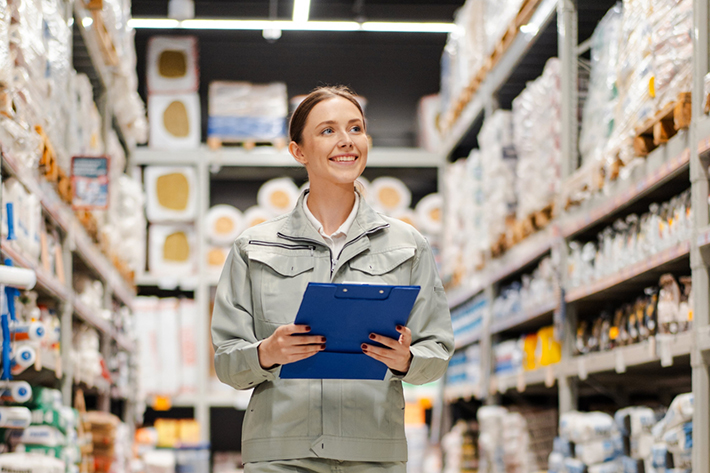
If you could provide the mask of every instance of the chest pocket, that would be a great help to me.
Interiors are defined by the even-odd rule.
[[[291,251],[287,250],[290,254],[258,250],[249,252],[248,257],[250,261],[252,277],[252,287],[255,304],[255,316],[271,324],[288,324],[294,321],[304,292],[313,275],[314,265],[314,259],[306,252],[295,250]]]
[[[351,271],[348,279],[358,282],[374,282],[395,285],[406,285],[410,284],[411,276],[411,264],[415,254],[415,247],[403,247],[401,248],[391,249],[375,253],[365,253],[352,260],[349,264]]]

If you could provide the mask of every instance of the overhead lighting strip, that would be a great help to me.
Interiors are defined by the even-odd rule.
[[[129,21],[129,26],[138,29],[176,29],[199,30],[264,30],[273,29],[287,31],[358,31],[381,32],[414,33],[451,33],[457,29],[456,25],[452,23],[381,22],[368,22],[360,23],[352,21],[282,21],[222,19],[187,19],[182,21],[165,18],[134,18]]]
[[[293,22],[298,23],[306,23],[309,18],[310,4],[310,0],[294,0],[293,17]]]

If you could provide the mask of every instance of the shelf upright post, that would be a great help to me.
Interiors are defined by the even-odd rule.
[[[60,349],[62,370],[63,376],[61,382],[62,401],[65,406],[73,406],[73,395],[74,373],[71,352],[73,349],[72,343],[73,335],[73,300],[70,298],[61,302],[59,306],[60,324]],[[72,249],[73,245],[73,230],[71,230],[65,235],[61,245],[62,256],[64,263],[65,282],[71,287],[73,279],[72,259],[73,257]],[[73,290],[69,293],[73,295]]]
[[[495,371],[495,362],[493,354],[493,348],[494,342],[490,327],[493,319],[493,305],[497,288],[492,284],[488,284],[484,289],[484,294],[486,302],[486,306],[480,342],[481,363],[482,367],[481,372],[481,387],[480,392],[482,397],[487,405],[497,405],[499,400],[498,396],[491,392],[491,385]]]
[[[208,162],[204,159],[197,162],[199,196],[197,217],[195,222],[197,241],[198,275],[198,283],[195,296],[195,303],[197,310],[197,322],[196,339],[198,375],[197,398],[195,404],[195,418],[199,422],[202,442],[210,442],[210,410],[208,386],[210,381],[209,372],[209,363],[208,354],[210,350],[209,341],[209,322],[210,288],[207,277],[206,258],[206,237],[203,224],[209,205],[210,187]]]
[[[576,170],[578,158],[577,145],[578,121],[578,18],[577,0],[558,0],[557,9],[558,33],[558,55],[560,59],[561,69],[561,178],[566,179]],[[559,410],[560,414],[577,408],[577,382],[563,370],[558,379]],[[573,323],[575,318],[574,307],[566,307],[564,300],[564,291],[561,291],[561,310],[565,311],[565,315],[563,330],[563,357],[560,364],[564,366],[571,361],[574,327]],[[560,237],[560,283],[563,289],[566,285],[566,241]]]
[[[708,226],[708,195],[709,189],[707,164],[701,160],[698,151],[698,144],[703,137],[699,136],[698,124],[704,113],[704,78],[710,68],[708,63],[710,39],[708,33],[709,10],[707,0],[693,0],[694,21],[692,115],[690,139],[690,167],[694,230],[691,245],[691,262],[694,299],[694,328],[696,335],[710,324],[710,280],[708,267],[703,259],[698,246],[697,231]],[[691,352],[692,378],[692,387],[694,395],[693,434],[693,454],[692,465],[694,471],[710,471],[710,359],[704,358],[696,346]]]

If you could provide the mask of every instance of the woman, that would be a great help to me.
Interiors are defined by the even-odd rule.
[[[436,380],[444,373],[454,346],[447,301],[428,243],[413,227],[374,212],[355,189],[355,182],[365,168],[369,151],[363,111],[352,92],[342,87],[322,87],[307,96],[293,114],[289,125],[291,155],[307,169],[311,189],[304,192],[292,212],[245,231],[234,243],[217,288],[212,327],[216,371],[221,381],[238,389],[255,388],[243,424],[242,456],[248,472],[306,471],[311,472],[404,472],[408,452],[404,432],[404,403],[401,381],[419,385]],[[326,347],[327,340],[318,335],[308,335],[310,327],[292,324],[308,282],[341,283],[347,281],[422,286],[406,327],[398,326],[399,340],[371,333],[370,338],[386,347],[363,343],[362,352],[389,367],[385,381],[279,379],[280,366],[313,356]]]

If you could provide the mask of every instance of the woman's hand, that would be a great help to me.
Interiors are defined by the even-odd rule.
[[[310,327],[305,325],[298,325],[290,324],[278,327],[272,335],[262,341],[258,346],[259,361],[262,368],[266,369],[270,369],[277,365],[282,365],[295,362],[312,356],[325,349],[326,337],[315,335],[311,336],[297,335],[310,332]]]
[[[410,349],[412,338],[410,329],[404,326],[398,325],[395,329],[401,334],[398,340],[376,334],[370,334],[370,339],[380,343],[387,348],[362,343],[361,348],[365,354],[377,360],[382,362],[391,370],[400,374],[407,374],[411,363],[412,357]]]

